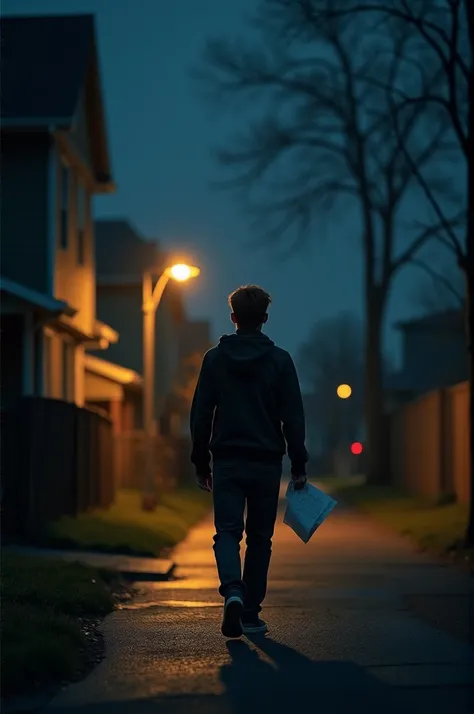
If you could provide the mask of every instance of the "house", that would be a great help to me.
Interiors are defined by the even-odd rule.
[[[143,385],[143,379],[138,373],[93,355],[87,354],[85,360],[85,383],[86,405],[91,408],[103,410],[111,420],[115,434],[120,434],[132,431],[136,429],[141,420],[141,412]]]
[[[129,221],[122,219],[96,221],[97,309],[100,317],[120,332],[121,340],[108,349],[107,358],[115,363],[139,374],[143,374],[143,328],[142,291],[143,275],[145,271],[152,271],[157,279],[166,266],[166,256],[161,253],[156,243],[145,240]],[[156,314],[155,380],[155,418],[159,422],[164,409],[167,395],[171,392],[178,369],[179,361],[180,327],[184,319],[184,310],[180,288],[171,280],[166,289]]]
[[[2,346],[1,373],[2,405],[2,533],[24,538],[36,535],[53,519],[112,504],[115,488],[112,420],[104,413],[85,408],[86,350],[101,350],[118,341],[118,333],[96,317],[95,249],[92,204],[94,196],[114,191],[108,150],[93,15],[2,18],[2,78],[1,133],[2,182],[1,201],[1,274],[0,279]]]
[[[108,150],[93,15],[70,16],[6,17],[2,19],[2,68],[1,137],[2,179],[1,232],[2,388],[5,404],[11,404],[20,396],[34,395],[66,400],[81,406],[85,403],[85,353],[90,347],[104,348],[118,340],[118,333],[96,318],[94,229],[92,217],[92,202],[95,195],[114,191]]]
[[[462,311],[450,310],[397,323],[402,335],[402,368],[390,378],[389,390],[392,402],[408,401],[440,387],[447,387],[465,381],[468,377],[468,364],[464,315]]]

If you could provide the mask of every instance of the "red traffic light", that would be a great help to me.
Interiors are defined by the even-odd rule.
[[[360,455],[363,451],[363,447],[361,443],[359,442],[353,442],[351,446],[351,450],[352,454],[356,455]]]

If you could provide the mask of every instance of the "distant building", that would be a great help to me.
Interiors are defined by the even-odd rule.
[[[10,406],[21,396],[40,396],[84,404],[85,350],[94,345],[103,348],[118,340],[117,333],[96,319],[94,237],[91,206],[94,195],[114,191],[107,143],[93,15],[69,16],[2,17],[1,157],[2,161],[1,216],[2,406]]]
[[[468,364],[464,315],[462,311],[451,310],[405,321],[397,324],[402,333],[402,369],[390,378],[389,391],[394,401],[403,401],[413,399],[436,388],[445,387],[465,381],[468,377]]]
[[[163,433],[189,436],[189,414],[192,397],[203,357],[211,346],[211,332],[209,320],[185,320],[181,326],[179,344],[179,367],[175,378],[174,389],[167,399],[161,423]]]
[[[136,429],[141,420],[143,381],[142,376],[133,371],[115,364],[91,354],[87,354],[85,362],[86,375],[85,381],[86,407],[98,409],[105,413],[112,423],[114,434],[128,433]]]
[[[142,279],[145,271],[154,271],[157,279],[166,265],[166,257],[159,249],[156,243],[146,240],[126,219],[96,221],[97,308],[99,316],[117,329],[122,339],[108,350],[106,357],[117,364],[143,375],[143,345]],[[171,280],[166,289],[156,314],[155,373],[155,401],[157,422],[161,417],[167,396],[171,391],[178,370],[181,328],[185,315],[180,289]]]

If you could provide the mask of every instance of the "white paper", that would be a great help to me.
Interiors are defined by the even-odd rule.
[[[291,480],[286,493],[287,505],[284,517],[284,523],[289,526],[304,543],[308,542],[314,533],[337,504],[335,500],[319,489],[308,482],[302,490],[295,490]]]

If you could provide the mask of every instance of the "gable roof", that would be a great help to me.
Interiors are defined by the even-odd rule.
[[[0,293],[4,293],[11,296],[20,302],[51,314],[59,315],[64,314],[72,318],[77,311],[66,302],[49,296],[0,275]]]
[[[53,16],[12,16],[2,18],[1,29],[2,55],[2,96],[1,107],[2,129],[58,130],[72,131],[80,100],[85,90],[90,101],[92,114],[90,127],[92,141],[94,170],[97,182],[110,185],[111,176],[96,47],[94,15],[81,15]]]
[[[396,324],[397,328],[404,330],[422,329],[447,330],[445,329],[463,330],[465,325],[465,318],[462,310],[450,310],[437,313],[434,313],[404,321],[401,321]]]
[[[155,268],[159,273],[163,268],[163,257],[159,252],[157,244],[143,238],[135,227],[126,219],[104,219],[95,221],[97,283],[108,282],[116,277],[119,284],[141,283],[144,272]]]
[[[141,286],[144,272],[151,271],[157,279],[166,266],[168,256],[159,249],[159,244],[145,239],[127,219],[104,219],[95,221],[95,233],[97,284],[98,288],[110,286],[117,287],[124,287]],[[183,300],[180,288],[171,280],[165,294],[176,322],[181,322],[184,318],[184,311]]]

